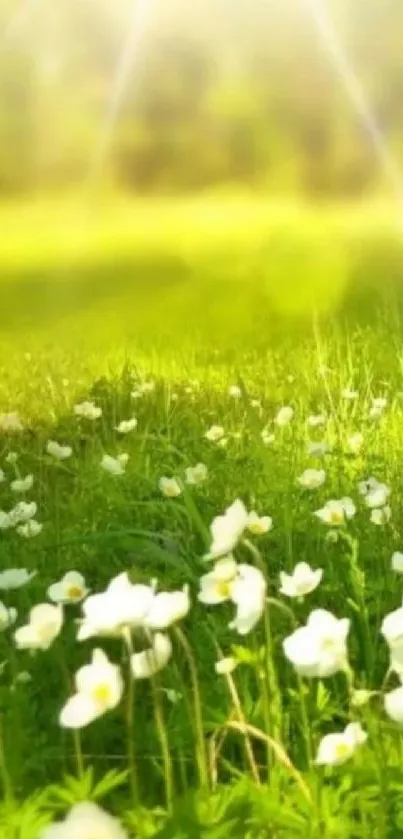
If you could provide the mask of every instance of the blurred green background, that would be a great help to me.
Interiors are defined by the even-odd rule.
[[[299,334],[316,320],[400,323],[403,277],[402,207],[403,103],[402,0],[109,0],[0,0],[0,342],[8,379],[25,369],[24,354],[40,348],[49,358],[55,346],[95,353],[99,361],[112,351],[163,354],[196,346],[252,347]]]

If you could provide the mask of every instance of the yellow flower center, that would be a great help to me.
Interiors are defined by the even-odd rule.
[[[67,595],[69,599],[75,600],[81,598],[83,591],[81,587],[77,585],[71,585],[67,590]]]
[[[331,524],[336,525],[343,524],[344,520],[344,512],[341,510],[333,510],[331,511],[330,512],[329,519]]]
[[[92,695],[95,701],[101,704],[106,704],[110,699],[111,693],[110,686],[106,683],[100,683],[96,685],[92,691]]]
[[[340,742],[336,747],[335,752],[336,756],[338,759],[342,759],[348,757],[350,753],[350,746],[344,742]]]
[[[216,591],[217,593],[220,597],[229,598],[231,593],[231,585],[229,581],[217,581],[216,586]]]

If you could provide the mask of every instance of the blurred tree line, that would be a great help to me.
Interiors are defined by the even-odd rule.
[[[306,0],[149,0],[140,25],[141,0],[0,0],[0,189],[1,193],[72,186],[85,181],[104,136],[103,175],[122,188],[138,191],[182,191],[225,183],[239,183],[274,193],[292,192],[310,196],[357,196],[382,187],[382,174],[371,140],[346,95],[346,91],[322,41]],[[403,0],[315,0],[329,14],[367,94],[376,119],[396,157],[403,161]],[[114,102],[116,67],[134,23],[142,27],[136,37],[121,99]]]

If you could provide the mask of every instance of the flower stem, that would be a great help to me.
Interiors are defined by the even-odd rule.
[[[201,698],[200,694],[197,670],[192,651],[186,637],[180,628],[176,626],[175,633],[179,642],[182,647],[188,664],[190,676],[192,692],[194,712],[194,727],[196,742],[196,756],[199,773],[200,781],[203,788],[209,787],[209,775],[205,741]]]
[[[9,801],[13,800],[13,791],[11,778],[7,766],[5,756],[5,751],[3,733],[3,728],[0,720],[0,777],[4,795],[4,800]]]
[[[161,697],[157,680],[154,676],[151,681],[155,719],[158,735],[160,741],[161,751],[163,761],[166,805],[168,814],[172,814],[173,808],[174,788],[172,766],[169,743],[162,706]]]
[[[132,801],[135,807],[139,802],[139,789],[135,750],[134,723],[135,693],[135,682],[131,667],[131,656],[133,653],[133,646],[130,631],[124,636],[128,654],[128,685],[125,708],[125,716],[127,732],[127,754],[129,770],[129,778]]]

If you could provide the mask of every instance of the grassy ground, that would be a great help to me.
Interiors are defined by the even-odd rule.
[[[232,715],[226,680],[213,674],[217,640],[226,653],[236,644],[243,662],[234,675],[248,723],[281,742],[301,775],[297,777],[257,739],[253,746],[262,782],[269,776],[270,793],[251,786],[241,736],[230,731],[219,755],[217,791],[209,797],[199,795],[188,665],[176,640],[174,663],[162,672],[160,684],[174,777],[176,807],[167,822],[154,808],[164,802],[164,775],[149,683],[136,687],[134,739],[142,803],[147,811],[133,809],[126,780],[106,798],[109,809],[125,814],[134,836],[199,837],[296,837],[399,837],[403,825],[400,735],[375,696],[372,708],[352,709],[343,675],[301,686],[282,652],[281,641],[290,631],[289,618],[281,606],[270,609],[272,628],[261,625],[244,641],[228,629],[230,607],[206,608],[197,603],[198,578],[204,573],[209,523],[237,497],[274,521],[271,533],[255,538],[267,576],[270,597],[278,599],[278,576],[301,560],[324,569],[323,585],[294,609],[296,622],[303,623],[311,609],[321,607],[351,619],[350,650],[356,688],[379,690],[388,665],[387,649],[378,631],[382,617],[401,602],[401,586],[390,568],[391,554],[403,547],[401,474],[403,389],[400,320],[400,283],[403,279],[403,248],[398,227],[385,208],[323,211],[220,200],[155,205],[99,207],[83,218],[75,204],[3,209],[0,213],[1,374],[0,409],[19,412],[26,428],[20,435],[0,435],[0,464],[7,478],[0,486],[1,509],[9,510],[15,500],[9,484],[15,473],[35,475],[28,499],[37,501],[42,534],[25,540],[11,529],[0,534],[0,565],[38,570],[29,586],[3,596],[24,618],[30,606],[46,599],[47,586],[72,568],[81,571],[92,591],[101,591],[111,578],[126,568],[137,582],[157,578],[163,588],[190,583],[194,604],[184,626],[195,656],[201,688],[205,739],[210,745]],[[36,655],[15,651],[8,632],[0,638],[1,659],[5,661],[0,692],[4,752],[14,795],[20,800],[75,771],[73,741],[56,723],[73,672],[88,660],[91,644],[76,645],[72,618],[50,650]],[[109,769],[125,769],[126,718],[119,709],[83,731],[84,763],[94,766],[97,780]],[[321,736],[358,718],[369,732],[368,745],[346,766],[323,772],[308,762]],[[349,495],[358,506],[347,532],[358,541],[360,576],[354,575],[350,544],[326,540],[327,530],[312,514],[329,499]],[[356,483],[371,474],[391,487],[392,520],[383,527],[371,524]],[[209,469],[206,483],[171,500],[162,496],[157,484],[162,475],[179,475],[201,460]],[[7,802],[2,837],[35,839],[32,815],[21,815]],[[68,793],[54,790],[39,804],[27,802],[46,818],[53,806],[88,796],[85,779]],[[313,492],[301,490],[295,479],[309,466],[326,468],[326,484]],[[126,474],[115,478],[100,469],[102,455],[130,454]],[[76,419],[73,404],[89,398],[102,408],[102,417],[94,422]],[[73,446],[73,458],[56,464],[44,451],[49,438]],[[323,463],[307,455],[307,442],[324,438],[332,446]],[[229,443],[223,448],[205,439],[205,432],[214,422],[223,426]],[[291,405],[296,413],[290,425],[281,429],[272,422],[281,405]],[[388,405],[380,420],[369,419],[372,398],[386,396]],[[138,428],[122,440],[114,426],[135,414]],[[364,435],[362,451],[349,453],[347,439],[357,431]],[[136,400],[130,394],[150,378],[156,389]],[[324,412],[326,426],[310,430],[306,417]],[[113,660],[122,658],[118,642],[100,642]],[[358,389],[359,398],[350,402],[342,397],[343,388]],[[265,446],[260,433],[268,425],[275,441]],[[244,395],[234,400],[227,390],[240,382]],[[9,826],[14,818],[27,818],[21,833]],[[11,450],[19,454],[16,468],[5,460]],[[252,561],[247,547],[239,546],[238,557]],[[30,683],[18,683],[20,671],[30,672]],[[261,658],[271,637],[272,655]]]

